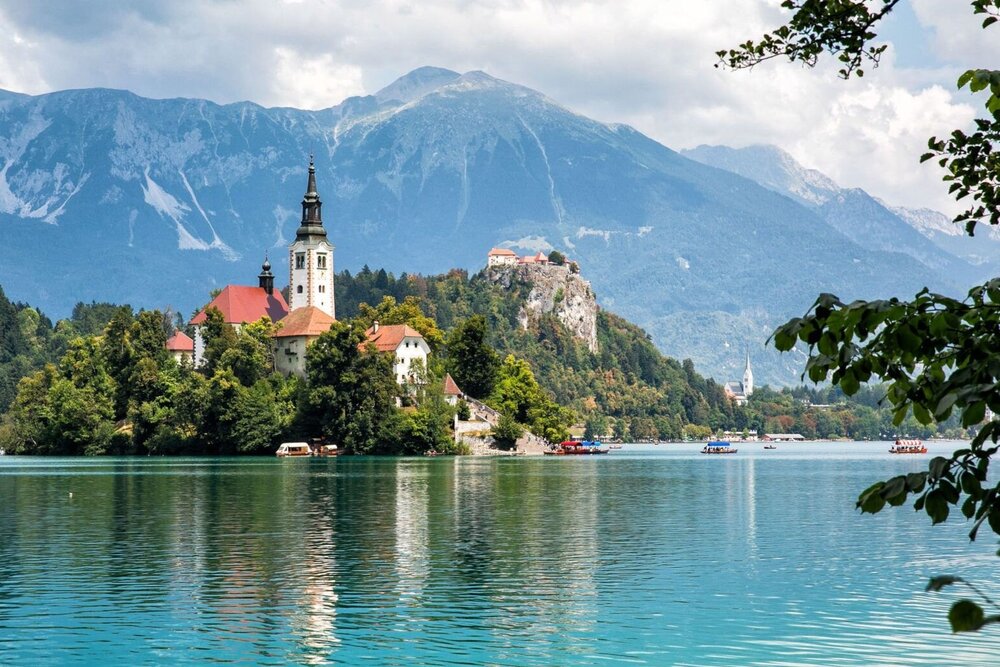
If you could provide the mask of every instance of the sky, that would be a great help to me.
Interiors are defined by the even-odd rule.
[[[31,94],[98,86],[130,90],[142,96],[203,98],[222,103],[249,100],[265,105],[316,109],[334,106],[348,96],[371,94],[411,70],[426,64],[461,71],[477,70],[539,90],[569,109],[605,122],[627,123],[675,150],[709,143],[739,146],[762,143],[779,145],[806,166],[820,170],[845,187],[861,187],[893,204],[957,212],[934,165],[918,165],[928,137],[970,126],[983,101],[955,89],[955,79],[968,67],[1000,67],[1000,26],[984,32],[965,0],[904,0],[882,32],[889,47],[880,67],[859,80],[841,81],[831,60],[814,70],[776,60],[738,73],[717,69],[715,52],[779,26],[787,16],[777,0],[251,0],[31,0],[0,0],[0,88]]]

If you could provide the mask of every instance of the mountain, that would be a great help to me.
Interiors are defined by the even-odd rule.
[[[963,284],[979,280],[981,273],[966,257],[959,256],[935,241],[920,222],[929,218],[910,214],[908,209],[894,209],[859,188],[842,188],[821,172],[803,167],[784,151],[774,146],[757,145],[739,149],[722,146],[703,146],[682,152],[686,157],[744,176],[769,189],[789,197],[814,211],[828,224],[858,244],[884,251],[904,253],[934,271],[957,278]]]
[[[682,155],[623,125],[599,123],[568,110],[538,92],[482,74],[421,67],[372,96],[351,98],[321,111],[261,107],[249,102],[224,105],[193,99],[155,100],[107,89],[71,90],[36,96],[0,95],[0,277],[11,298],[31,301],[58,317],[66,314],[76,301],[116,301],[151,307],[171,305],[187,316],[208,299],[209,290],[230,282],[252,284],[267,252],[281,283],[287,269],[287,245],[297,227],[309,153],[314,151],[325,223],[335,244],[337,269],[368,265],[398,272],[437,273],[452,267],[480,269],[491,246],[503,245],[527,252],[556,248],[580,262],[605,307],[643,326],[662,350],[677,358],[692,357],[701,371],[722,381],[741,375],[744,346],[750,345],[758,383],[797,381],[802,359],[765,350],[764,342],[776,323],[804,311],[819,292],[832,291],[849,298],[912,294],[925,285],[953,293],[965,286],[964,261],[946,253],[902,222],[875,245],[825,206],[837,197],[821,199],[834,185],[812,174],[797,197]],[[873,204],[859,195],[850,205],[860,211]]]

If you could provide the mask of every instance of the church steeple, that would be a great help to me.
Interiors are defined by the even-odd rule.
[[[747,346],[746,355],[746,363],[743,378],[743,385],[744,395],[748,397],[753,393],[754,385],[753,373],[752,372],[749,351],[749,346]]]
[[[262,266],[262,270],[259,276],[259,287],[265,290],[268,295],[272,295],[274,290],[274,276],[271,270],[271,266],[268,257],[265,255],[265,260]]]
[[[317,188],[314,162],[310,154],[307,188],[302,201],[302,220],[295,239],[289,248],[289,310],[310,306],[318,308],[335,318],[333,246],[329,241],[322,222],[321,211],[322,204]]]
[[[328,234],[323,226],[321,214],[322,203],[317,190],[314,161],[310,154],[307,189],[302,201],[302,218],[300,226],[296,233],[296,239],[302,239],[309,236],[324,237]]]

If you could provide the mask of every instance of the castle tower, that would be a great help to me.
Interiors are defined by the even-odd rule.
[[[749,353],[749,348],[747,348],[746,357],[746,364],[743,376],[743,386],[744,394],[747,398],[753,393],[754,383]]]
[[[322,204],[317,190],[314,163],[310,155],[307,190],[302,201],[302,221],[296,233],[296,238],[289,248],[289,309],[294,310],[301,307],[314,306],[335,318],[333,247],[329,242],[322,222],[321,211]]]

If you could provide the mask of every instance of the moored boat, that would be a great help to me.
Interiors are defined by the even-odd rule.
[[[592,455],[607,454],[610,450],[601,447],[601,443],[597,441],[577,441],[569,440],[561,443],[554,450],[543,452],[547,455]]]
[[[888,451],[892,454],[924,454],[928,452],[927,448],[923,445],[922,441],[914,439],[910,440],[902,439],[897,439]]]
[[[291,457],[307,457],[312,456],[312,451],[310,445],[305,442],[287,442],[281,444],[276,452],[276,456],[280,458]]]
[[[707,443],[701,451],[704,454],[732,454],[737,453],[738,449],[731,446],[731,443],[727,441],[712,441]]]
[[[765,445],[764,448],[766,450],[772,450],[777,449],[777,446],[772,444],[768,444],[770,445]]]

